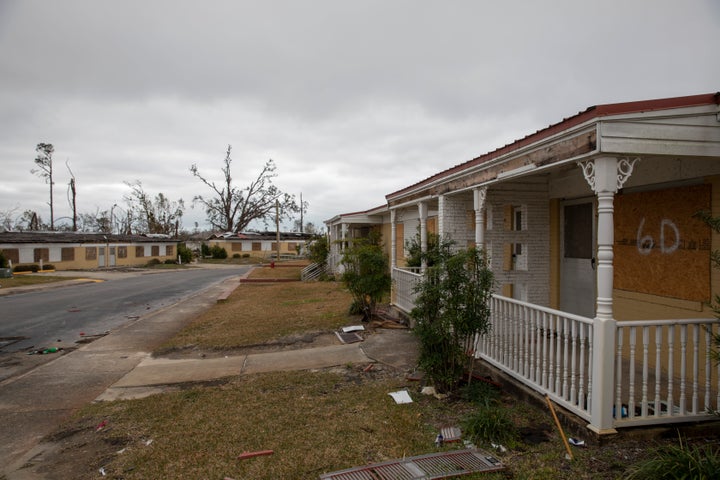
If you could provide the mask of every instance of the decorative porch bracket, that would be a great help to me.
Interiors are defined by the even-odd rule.
[[[614,367],[608,360],[615,358],[616,323],[613,313],[613,254],[614,232],[614,196],[631,175],[637,159],[602,157],[578,163],[586,180],[598,198],[597,251],[597,287],[596,314],[593,325],[592,382],[590,394],[591,422],[588,427],[599,434],[617,433],[614,428],[613,407]]]

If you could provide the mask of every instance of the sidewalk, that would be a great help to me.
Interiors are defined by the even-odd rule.
[[[170,385],[189,382],[213,380],[230,376],[277,371],[287,371],[323,368],[350,364],[381,363],[403,371],[411,370],[415,367],[417,356],[416,340],[409,331],[402,330],[384,330],[378,333],[368,335],[363,343],[343,344],[293,350],[205,359],[178,359],[152,358],[149,354],[131,371],[96,398],[96,402],[140,398],[166,391]]]

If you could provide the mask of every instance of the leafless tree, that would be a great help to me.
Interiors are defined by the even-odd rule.
[[[53,178],[53,165],[52,156],[54,152],[54,148],[52,144],[46,143],[38,143],[36,147],[36,151],[38,154],[34,160],[35,164],[39,168],[30,170],[32,171],[30,172],[46,180],[44,181],[49,184],[50,192],[50,198],[49,202],[50,212],[50,230],[54,230],[54,215],[53,192],[53,187],[54,183]]]
[[[204,184],[212,190],[212,196],[208,197],[197,195],[193,198],[193,204],[201,204],[205,209],[208,221],[214,229],[229,232],[238,232],[247,228],[250,223],[256,220],[262,221],[267,224],[269,219],[274,219],[276,212],[276,202],[279,206],[280,217],[288,218],[299,209],[293,196],[283,193],[272,183],[272,179],[277,176],[275,163],[271,159],[267,161],[258,175],[250,184],[243,188],[239,188],[233,184],[231,169],[232,160],[231,155],[231,145],[228,146],[222,169],[223,181],[219,184],[202,175],[194,163],[190,168],[190,172]]]
[[[140,181],[131,182],[124,182],[131,188],[131,192],[124,197],[129,209],[133,212],[132,217],[136,220],[135,231],[141,231],[146,233],[157,234],[177,235],[185,208],[183,200],[170,201],[163,193],[159,193],[153,198],[145,191]]]

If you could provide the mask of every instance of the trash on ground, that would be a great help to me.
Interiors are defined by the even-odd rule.
[[[343,327],[342,330],[345,333],[357,331],[364,331],[365,329],[363,325],[357,325],[353,326]]]
[[[507,452],[507,448],[504,446],[500,444],[491,443],[492,448],[502,453],[506,453]]]
[[[105,467],[101,467],[99,470],[99,472],[102,476],[106,476],[106,472],[104,468]]]
[[[340,332],[335,332],[336,335],[341,342],[345,344],[355,343],[363,341],[363,338],[354,332],[346,332],[348,333]]]
[[[412,403],[413,401],[406,389],[401,391],[391,392],[389,394],[395,401],[398,404]]]
[[[154,440],[153,439],[149,439],[144,442],[145,446],[148,446],[152,444]]]
[[[441,399],[447,398],[448,394],[441,394],[436,391],[434,387],[430,386],[427,386],[422,388],[421,393],[427,395],[431,395],[438,399],[443,400]]]
[[[366,373],[373,369],[374,365],[374,364],[371,363],[362,370]]]
[[[448,426],[450,427],[441,427],[441,434],[444,438],[444,442],[455,442],[460,441],[461,437],[461,432],[460,428],[456,427]]]
[[[107,420],[103,420],[103,421],[99,423],[96,427],[95,431],[98,432],[104,428],[107,424],[108,423]]]
[[[244,459],[251,458],[259,456],[273,455],[275,451],[271,450],[262,450],[260,451],[248,452],[244,452],[237,457],[240,459]]]
[[[412,381],[418,381],[422,380],[423,376],[422,372],[416,370],[406,376],[407,380]]]
[[[444,442],[444,438],[442,434],[438,434],[435,439],[435,444],[438,448],[442,446]]]
[[[583,447],[586,445],[584,441],[570,437],[568,440],[569,443],[574,446]]]
[[[46,348],[38,350],[33,350],[27,353],[29,355],[40,355],[56,353],[63,350],[62,348],[54,347],[49,347],[51,348]]]

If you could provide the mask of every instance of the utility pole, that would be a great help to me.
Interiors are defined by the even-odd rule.
[[[302,195],[302,191],[300,194],[300,233],[303,234],[304,232],[304,228],[303,213],[304,209]]]
[[[280,226],[279,217],[280,219],[279,212],[279,201],[277,198],[275,203],[276,209],[276,246],[277,254],[276,259],[279,263],[280,259]]]

